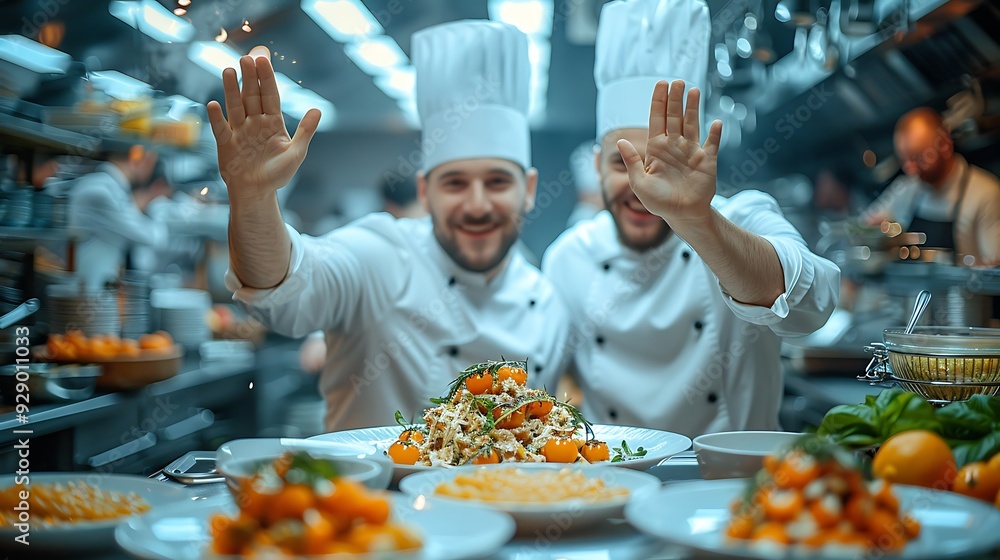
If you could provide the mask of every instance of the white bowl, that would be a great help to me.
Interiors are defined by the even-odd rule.
[[[745,431],[741,432],[722,432],[702,435],[692,440],[703,479],[743,478],[752,476],[763,467],[763,461],[766,456],[799,438],[803,434],[791,432],[761,431]]]
[[[464,503],[491,508],[510,515],[514,520],[521,535],[530,535],[537,531],[544,533],[556,529],[561,533],[580,530],[610,519],[622,516],[626,504],[637,494],[659,488],[661,484],[659,479],[650,474],[630,469],[623,469],[606,466],[544,463],[507,463],[491,465],[469,466],[431,470],[407,476],[399,484],[400,491],[411,496],[424,496],[438,500]],[[435,493],[439,484],[451,481],[458,475],[481,469],[494,469],[499,468],[515,468],[528,471],[541,469],[556,470],[565,469],[580,470],[589,478],[602,480],[607,487],[624,487],[630,492],[626,495],[595,503],[577,499],[554,502],[524,503],[483,501],[442,496]]]
[[[302,440],[287,438],[258,438],[236,440],[225,443],[216,452],[216,467],[218,472],[225,477],[227,485],[235,498],[239,485],[239,480],[250,475],[262,461],[272,461],[289,451],[305,451],[317,458],[327,459],[336,464],[341,476],[359,482],[372,489],[386,489],[392,477],[392,463],[388,458],[384,458],[373,449],[365,449],[359,446]]]

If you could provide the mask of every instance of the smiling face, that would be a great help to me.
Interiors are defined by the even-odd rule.
[[[627,170],[616,144],[619,139],[625,139],[631,142],[640,155],[644,155],[648,134],[645,129],[620,129],[608,133],[602,141],[595,163],[600,176],[601,190],[605,205],[612,215],[622,244],[631,249],[641,252],[661,245],[670,235],[671,229],[663,219],[648,212],[635,195],[629,184]]]
[[[537,179],[537,170],[523,171],[521,167],[511,161],[493,158],[483,158],[453,161],[437,166],[425,176],[418,176],[419,195],[432,220],[435,237],[446,252],[459,266],[474,272],[487,272],[497,267],[505,258],[518,237],[523,217],[533,206]]]

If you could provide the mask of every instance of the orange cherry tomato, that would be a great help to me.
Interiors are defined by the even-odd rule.
[[[558,463],[572,463],[576,461],[579,455],[579,451],[571,439],[563,438],[551,438],[546,442],[541,451],[547,462]]]
[[[492,391],[493,383],[493,376],[488,373],[482,373],[473,375],[465,379],[465,385],[467,390],[474,395],[479,395],[489,393]]]
[[[497,370],[498,384],[501,387],[506,379],[513,379],[517,385],[526,386],[527,378],[527,374],[524,369],[519,367],[503,366]]]
[[[544,418],[553,408],[553,403],[550,401],[536,401],[538,402],[533,402],[527,405],[527,416],[534,418]]]
[[[279,494],[271,501],[271,505],[265,512],[265,517],[270,525],[284,519],[302,520],[304,512],[314,506],[314,497],[312,489],[308,486],[301,484],[286,484]]]
[[[501,463],[501,459],[500,455],[495,448],[491,448],[488,452],[480,454],[473,459],[472,464],[476,465]]]
[[[424,434],[420,431],[413,429],[409,429],[411,430],[406,430],[399,435],[399,441],[411,441],[415,443],[422,443],[424,440]]]
[[[992,502],[1000,492],[1000,469],[991,468],[987,462],[978,461],[966,464],[958,472],[952,487],[952,491],[970,497]]]
[[[610,461],[610,452],[607,443],[595,440],[591,440],[584,444],[580,452],[580,453],[584,459],[591,463]]]
[[[524,423],[525,417],[524,407],[520,407],[498,422],[497,421],[496,427],[502,429],[514,429],[519,427]],[[509,408],[499,407],[493,408],[493,415],[494,419],[497,419],[504,414],[506,414]]]
[[[420,453],[418,447],[413,443],[401,441],[396,441],[388,448],[388,453],[393,462],[397,464],[412,465],[416,464],[420,457]]]
[[[754,529],[754,523],[752,519],[746,516],[737,515],[732,517],[729,525],[726,530],[726,536],[733,539],[748,539],[753,535]]]

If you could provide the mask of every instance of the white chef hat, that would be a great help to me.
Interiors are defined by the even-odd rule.
[[[422,148],[424,155],[424,170],[429,171],[440,164],[461,159],[484,158],[499,158],[513,161],[526,169],[530,167],[530,145],[528,117],[530,82],[530,71],[527,36],[511,25],[483,20],[466,20],[437,25],[414,33],[412,40],[412,52],[416,76],[416,101],[422,127]]]
[[[596,42],[595,65],[595,79],[598,91],[597,104],[597,137],[599,142],[609,131],[626,128],[648,128],[651,94],[657,81],[683,79],[688,87],[697,87],[704,92],[706,83],[711,26],[708,8],[704,0],[617,0],[604,5],[601,13]]]

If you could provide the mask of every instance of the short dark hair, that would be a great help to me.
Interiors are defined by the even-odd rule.
[[[410,204],[417,200],[417,184],[414,176],[403,176],[393,172],[385,174],[381,183],[380,188],[381,195],[386,202],[390,202],[402,207]]]

